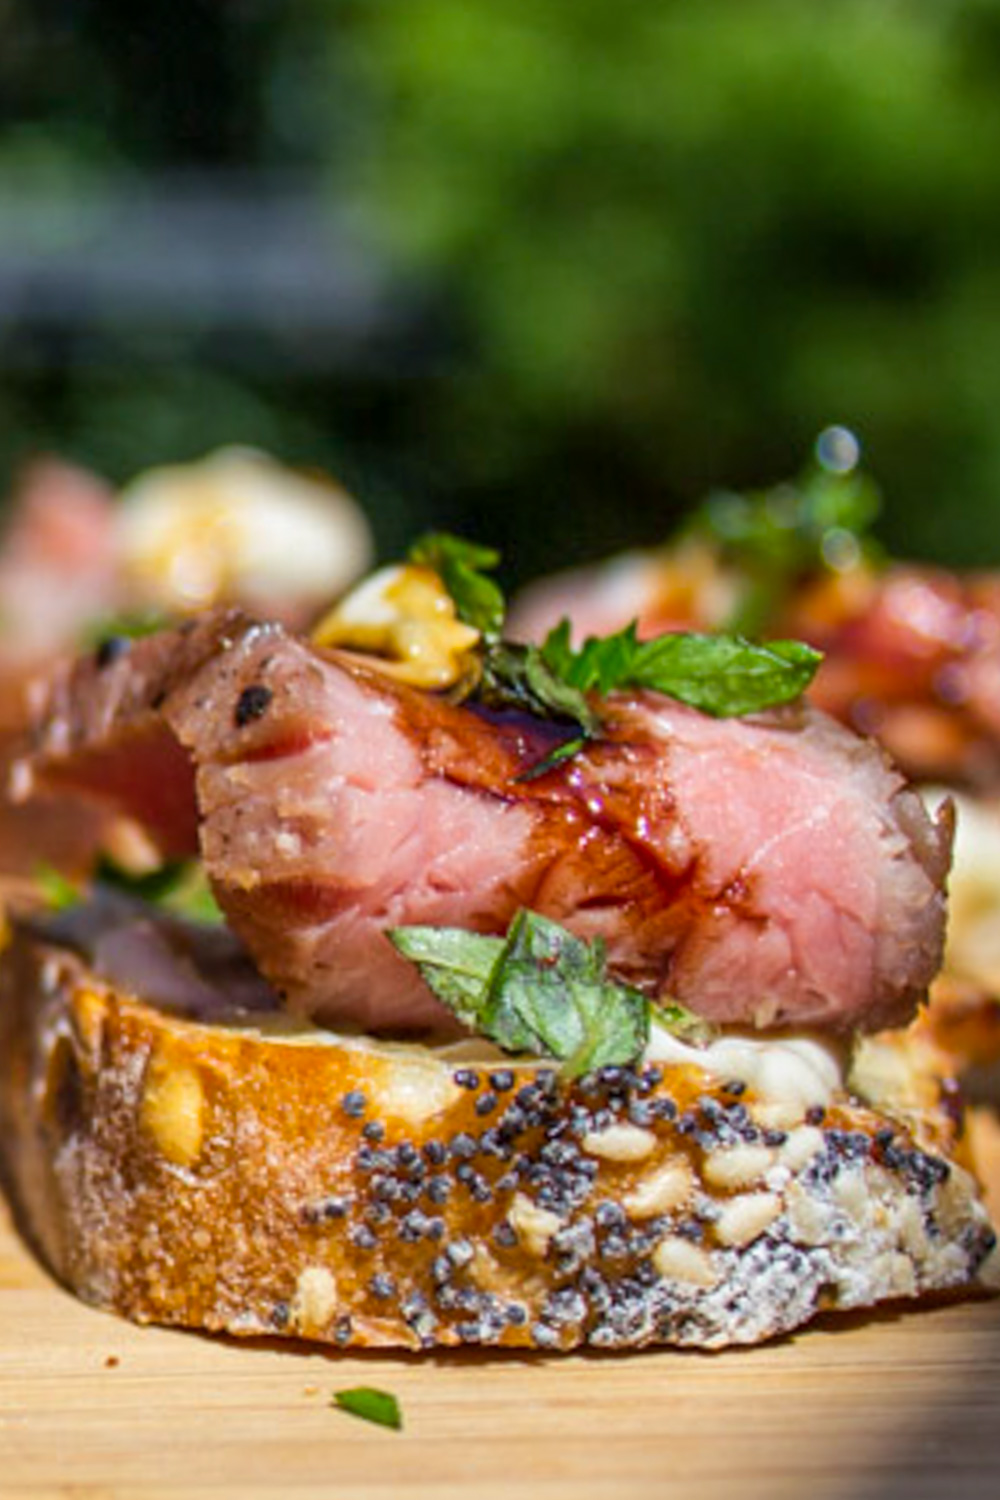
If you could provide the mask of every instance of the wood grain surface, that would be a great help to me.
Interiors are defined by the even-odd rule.
[[[669,1351],[548,1358],[464,1353],[432,1357],[348,1356],[275,1341],[244,1343],[189,1333],[136,1327],[82,1306],[47,1278],[0,1209],[0,1495],[5,1500],[58,1496],[74,1500],[150,1500],[284,1496],[421,1500],[521,1495],[526,1500],[624,1500],[648,1496],[777,1500],[996,1500],[1000,1493],[1000,1298],[830,1320],[768,1347],[714,1354]],[[397,1434],[335,1410],[332,1392],[362,1383],[394,1391],[403,1408],[404,1428]],[[1000,1210],[1000,1128],[982,1117],[976,1133],[996,1219]]]

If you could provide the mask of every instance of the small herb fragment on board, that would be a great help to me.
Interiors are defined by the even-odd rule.
[[[401,1410],[397,1398],[391,1393],[375,1388],[362,1386],[334,1392],[333,1403],[336,1407],[362,1419],[394,1430],[401,1430],[403,1425]]]
[[[702,1024],[679,1005],[662,1012],[637,990],[608,977],[603,943],[582,941],[555,922],[524,909],[511,922],[506,938],[491,937],[458,929],[411,926],[391,929],[388,935],[400,953],[416,964],[429,987],[465,1024],[509,1053],[529,1053],[558,1059],[563,1077],[570,1080],[603,1066],[630,1064],[642,1054],[648,1041],[652,1013],[674,1032],[695,1037]]]

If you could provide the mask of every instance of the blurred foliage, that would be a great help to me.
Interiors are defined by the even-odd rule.
[[[1000,7],[992,0],[838,0],[722,0],[701,8],[676,0],[491,0],[411,0],[359,8],[368,81],[384,112],[365,181],[400,263],[435,277],[465,336],[464,357],[436,395],[434,441],[454,485],[497,498],[514,493],[539,545],[550,554],[663,534],[664,513],[720,482],[750,484],[797,471],[816,431],[832,420],[853,426],[888,497],[883,533],[897,548],[1000,561],[1000,256]]]
[[[817,431],[835,421],[852,427],[886,499],[878,530],[892,549],[971,563],[1000,556],[1000,11],[1000,0],[725,0],[709,6],[646,0],[235,0],[0,0],[0,190],[26,183],[98,196],[104,185],[189,169],[286,174],[366,216],[373,254],[386,257],[411,312],[368,362],[352,367],[319,340],[309,369],[284,367],[278,351],[203,331],[113,327],[64,352],[53,332],[20,326],[0,333],[0,467],[35,445],[54,445],[120,479],[149,462],[188,456],[222,441],[255,441],[289,460],[335,467],[372,507],[383,550],[397,550],[407,534],[435,524],[497,542],[517,576],[665,534],[714,485],[757,486],[800,471]]]

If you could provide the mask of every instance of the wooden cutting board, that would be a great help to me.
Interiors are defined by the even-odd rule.
[[[519,1494],[529,1500],[629,1500],[640,1496],[778,1500],[997,1500],[1000,1495],[1000,1298],[833,1320],[768,1347],[712,1355],[673,1351],[549,1358],[463,1353],[429,1357],[347,1356],[274,1341],[246,1343],[182,1332],[136,1327],[81,1306],[46,1277],[0,1210],[0,1495],[6,1500],[59,1496],[81,1500],[199,1500],[273,1496],[432,1500],[474,1495],[489,1500]],[[405,1416],[402,1433],[375,1427],[332,1408],[331,1393],[362,1383],[395,1392]],[[1000,1127],[984,1117],[976,1127],[995,1218],[1000,1217]]]

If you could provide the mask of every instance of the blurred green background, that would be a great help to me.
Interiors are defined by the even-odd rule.
[[[658,541],[711,486],[769,483],[800,468],[819,429],[834,421],[853,427],[886,497],[880,533],[893,550],[960,563],[1000,563],[1000,0],[723,0],[701,7],[672,0],[153,0],[0,0],[0,483],[32,452],[54,449],[115,479],[231,441],[252,442],[295,464],[332,468],[368,506],[384,556],[428,524],[445,524],[503,547],[509,581],[637,542]]]

